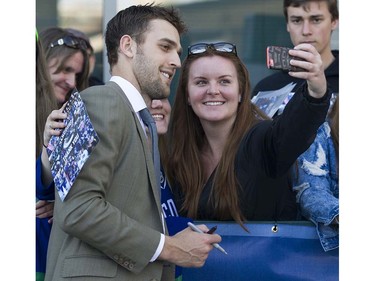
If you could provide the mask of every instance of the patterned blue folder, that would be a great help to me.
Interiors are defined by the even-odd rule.
[[[72,94],[66,105],[65,110],[68,116],[64,121],[66,125],[60,136],[52,136],[47,148],[47,153],[48,153],[51,166],[51,170],[58,193],[62,201],[64,200],[84,164],[90,156],[92,150],[100,140],[91,122],[84,104],[77,89]]]

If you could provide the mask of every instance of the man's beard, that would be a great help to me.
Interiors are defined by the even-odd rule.
[[[140,87],[141,93],[143,95],[148,95],[152,99],[160,99],[168,97],[170,93],[170,89],[167,85],[162,83],[160,76],[160,72],[157,71],[158,67],[150,60],[144,55],[140,52],[137,52],[137,58],[135,62],[134,67],[135,76],[137,80]]]

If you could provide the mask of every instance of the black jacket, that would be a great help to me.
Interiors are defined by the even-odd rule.
[[[241,142],[236,155],[235,164],[236,175],[241,187],[239,194],[241,211],[247,220],[297,220],[297,208],[295,196],[290,187],[288,180],[288,171],[299,155],[309,147],[313,141],[317,130],[324,121],[329,105],[331,94],[327,91],[326,95],[320,99],[313,98],[307,94],[307,85],[305,82],[297,91],[286,107],[283,114],[278,119],[261,121],[249,130]],[[199,203],[198,217],[193,219],[208,220],[218,220],[213,213],[212,205],[208,204],[208,200],[212,187],[212,175],[206,184],[200,198]],[[173,189],[176,205],[179,211],[184,197],[177,185]],[[182,211],[179,215],[186,216]]]

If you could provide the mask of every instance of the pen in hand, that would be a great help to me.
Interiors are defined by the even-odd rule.
[[[205,233],[195,225],[193,223],[189,222],[188,223],[189,227],[193,230],[199,233]],[[223,253],[226,254],[228,253],[217,243],[213,243],[212,245],[217,249]],[[217,227],[216,226],[212,228],[207,232],[207,234],[211,234],[215,231]]]
[[[205,233],[207,234],[212,234],[217,230],[217,226],[213,226],[210,230]]]

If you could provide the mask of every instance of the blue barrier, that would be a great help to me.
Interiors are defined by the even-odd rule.
[[[195,224],[206,224],[209,228],[215,225],[219,226],[216,232],[222,236],[221,246],[229,253],[226,255],[215,249],[210,254],[203,268],[182,268],[182,281],[189,281],[200,280],[231,281],[302,281],[337,281],[339,277],[339,250],[324,252],[313,224],[305,221],[291,222],[278,222],[276,227],[274,222],[249,222],[245,224],[251,233],[246,232],[237,224],[232,222],[202,221],[195,221]]]

